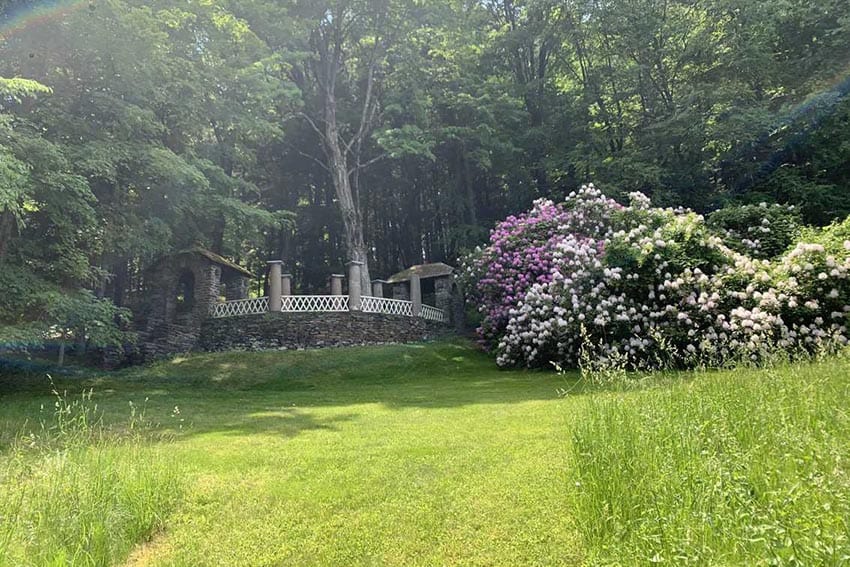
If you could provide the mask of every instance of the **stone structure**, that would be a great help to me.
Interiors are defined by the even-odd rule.
[[[420,318],[359,312],[354,311],[341,313],[271,313],[263,315],[212,319],[207,319],[203,324],[198,342],[198,348],[205,351],[289,349],[412,342],[433,339],[451,333],[451,328],[444,324]]]
[[[361,269],[364,263],[359,261],[352,261],[348,263],[349,273],[349,309],[352,311],[360,311],[361,309],[362,294],[361,273]]]
[[[413,295],[417,288],[421,290],[420,303],[431,305],[442,310],[456,327],[463,327],[462,315],[463,311],[462,304],[463,299],[456,283],[454,268],[444,263],[432,263],[413,266],[395,274],[388,279],[386,283],[392,286],[392,295],[393,299],[414,300]],[[417,278],[419,283],[414,283]]]
[[[269,312],[280,312],[282,307],[282,261],[278,260],[268,261],[270,267],[269,272]]]
[[[386,280],[376,279],[371,281],[372,287],[372,297],[383,298],[385,297],[384,292],[385,287],[388,283]]]
[[[342,295],[342,286],[344,275],[342,274],[332,274],[330,277],[330,291],[331,295]]]
[[[137,314],[141,354],[146,359],[166,354],[191,350],[196,345],[202,324],[208,317],[211,306],[220,300],[223,286],[225,296],[228,300],[244,299],[247,295],[248,284],[253,274],[236,264],[216,254],[201,248],[191,248],[164,258],[153,265],[145,275],[145,286],[147,290],[142,306]]]
[[[202,351],[280,349],[411,342],[430,339],[450,332],[449,319],[458,320],[453,307],[453,268],[444,264],[431,264],[410,268],[385,281],[376,279],[370,289],[361,289],[361,262],[350,262],[347,266],[347,278],[339,273],[330,275],[330,295],[292,296],[292,275],[283,273],[281,260],[269,261],[268,297],[247,299],[250,272],[220,256],[200,248],[193,248],[162,259],[153,266],[146,275],[145,309],[139,320],[142,358],[147,360],[165,355],[196,350]],[[378,301],[388,290],[391,285],[393,297],[409,300],[407,305]],[[344,298],[343,279],[348,279]],[[426,306],[442,309],[442,314]],[[222,289],[227,301],[222,302]]]

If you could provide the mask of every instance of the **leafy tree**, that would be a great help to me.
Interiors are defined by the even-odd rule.
[[[846,118],[850,83],[843,78],[850,25],[843,0],[740,2],[728,0],[627,0],[621,1],[484,0],[282,2],[269,0],[211,0],[203,2],[97,0],[0,36],[0,77],[0,118],[0,260],[73,294],[85,289],[120,306],[134,306],[144,285],[145,270],[157,257],[198,244],[239,260],[260,274],[268,257],[283,257],[304,291],[322,290],[329,274],[351,259],[365,262],[364,280],[424,261],[453,261],[484,241],[494,224],[544,196],[563,197],[589,180],[621,192],[643,191],[661,205],[684,205],[707,213],[728,204],[794,204],[806,223],[825,224],[850,213]],[[5,14],[27,2],[4,2]]]

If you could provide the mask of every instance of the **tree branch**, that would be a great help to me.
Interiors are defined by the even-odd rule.
[[[300,112],[297,115],[305,120],[317,134],[322,142],[324,143],[326,139],[325,134],[321,131],[313,120],[306,113]]]
[[[389,153],[385,152],[370,160],[364,163],[360,164],[359,163],[349,170],[347,173],[349,176],[356,172],[356,171],[364,169],[373,164],[385,158],[389,157]]]
[[[290,145],[291,148],[295,150],[298,154],[311,160],[322,168],[326,172],[330,175],[331,171],[330,168],[324,163],[316,157],[306,153]]]
[[[370,59],[368,71],[366,88],[360,122],[357,133],[345,145],[346,152],[350,152],[353,145],[355,148],[355,159],[359,160],[360,149],[363,140],[374,118],[373,90],[374,86],[374,77],[376,69],[377,55],[380,43],[380,36],[376,34],[373,48],[370,55]]]

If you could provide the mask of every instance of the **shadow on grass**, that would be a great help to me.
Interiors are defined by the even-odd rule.
[[[217,420],[213,423],[191,423],[182,434],[190,436],[211,433],[223,434],[230,436],[241,436],[259,434],[284,438],[293,438],[306,431],[334,431],[338,429],[337,425],[351,421],[359,416],[355,413],[349,413],[324,417],[318,417],[310,413],[295,409],[273,409],[269,408],[261,411],[248,411],[221,421]]]
[[[555,373],[497,369],[493,359],[466,341],[427,344],[345,348],[305,351],[207,354],[178,357],[147,366],[77,378],[53,377],[56,389],[77,397],[82,390],[91,388],[107,422],[116,423],[127,420],[129,400],[140,406],[146,399],[150,417],[161,431],[184,428],[180,435],[219,432],[236,435],[260,433],[291,437],[307,430],[334,428],[337,424],[355,419],[360,412],[351,405],[378,404],[388,409],[427,408],[449,408],[469,405],[508,404],[557,399],[561,390],[575,389],[576,376],[560,376]],[[50,381],[44,376],[0,377],[0,423],[22,423],[38,415],[41,404],[53,404]],[[335,413],[332,408],[339,408],[339,414],[319,417],[315,414]],[[325,408],[332,411],[310,412],[311,408]],[[183,415],[173,415],[176,406]]]
[[[493,358],[466,341],[423,344],[323,349],[304,351],[201,354],[175,358],[150,365],[111,373],[103,372],[82,378],[53,377],[57,387],[75,391],[90,387],[96,391],[125,395],[144,395],[154,399],[197,392],[212,398],[264,393],[302,405],[337,406],[366,403],[382,403],[388,406],[417,406],[438,407],[485,403],[506,403],[557,397],[558,390],[570,387],[577,378],[573,376],[559,376],[553,372],[497,369]],[[0,394],[50,394],[49,382],[44,377],[20,376],[0,379]]]

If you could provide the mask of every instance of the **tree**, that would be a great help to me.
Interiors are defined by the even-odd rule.
[[[364,261],[363,280],[427,260],[452,262],[484,240],[495,221],[528,208],[538,196],[561,196],[592,180],[611,193],[642,190],[664,205],[686,205],[707,213],[730,200],[774,200],[802,205],[805,219],[822,224],[846,210],[845,89],[833,79],[845,66],[850,24],[841,0],[748,2],[671,0],[577,1],[524,0],[334,1],[212,0],[203,2],[100,0],[33,22],[0,36],[0,77],[30,77],[53,93],[20,79],[0,81],[0,262],[23,268],[69,290],[87,289],[127,306],[144,284],[144,270],[156,257],[197,244],[238,259],[259,273],[268,257],[284,257],[305,292],[323,288],[328,274],[350,260]]]
[[[361,173],[369,166],[387,157],[387,151],[382,149],[367,158],[367,147],[380,119],[380,94],[383,76],[387,66],[386,55],[406,27],[403,4],[392,2],[363,2],[352,0],[341,0],[322,7],[313,15],[309,36],[310,55],[306,61],[299,83],[307,97],[315,96],[318,117],[311,117],[309,111],[302,114],[321,140],[325,154],[325,165],[333,183],[344,225],[344,239],[349,261],[362,262],[361,275],[363,289],[370,289],[370,255],[365,241],[362,202]],[[342,103],[346,94],[349,98],[347,105]]]
[[[28,167],[26,163],[16,158],[12,149],[0,141],[0,265],[5,259],[13,230],[22,228],[24,220],[24,200],[28,186]],[[0,140],[9,140],[11,135],[9,115],[3,113],[4,99],[6,107],[10,104],[20,104],[23,98],[52,92],[49,88],[35,81],[20,78],[8,79],[0,77]]]

